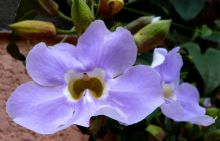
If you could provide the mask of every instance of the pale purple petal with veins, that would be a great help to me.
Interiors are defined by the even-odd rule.
[[[119,121],[127,125],[135,123],[143,119],[152,112],[164,102],[162,96],[162,92],[160,82],[160,78],[157,72],[156,72],[149,67],[139,65],[133,67],[127,71],[122,75],[112,80],[109,85],[110,86],[109,91],[109,96],[103,101],[101,106],[96,113],[97,116],[103,114]]]
[[[121,27],[118,27],[115,32],[112,32],[108,31],[103,21],[98,20],[88,27],[88,28],[83,35],[79,38],[77,46],[81,52],[79,57],[80,57],[83,64],[87,66],[94,67],[99,67],[105,70],[106,73],[112,78],[120,74],[135,63],[137,52],[137,48],[134,41],[132,34],[127,30]]]
[[[77,55],[76,49],[73,45],[66,43],[61,43],[54,45],[56,46],[51,46],[47,47],[45,43],[38,43],[38,44],[34,46],[32,50],[29,53],[26,60],[26,66],[28,73],[35,82],[41,85],[46,86],[56,86],[64,83],[64,78],[63,80],[64,75],[67,71],[72,69],[77,70],[81,70],[85,68],[83,67],[81,63],[77,58],[76,53]]]
[[[9,99],[6,104],[6,110],[9,115],[16,123],[41,134],[50,134],[54,133],[63,129],[62,125],[64,125],[70,120],[73,115],[74,111],[75,110],[73,106],[67,102],[65,98],[62,94],[62,90],[63,86],[53,87],[54,88],[48,87],[43,87],[33,82],[29,82],[20,86],[13,92],[11,97]]]

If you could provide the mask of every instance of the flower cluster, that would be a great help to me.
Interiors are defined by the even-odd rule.
[[[167,50],[162,48],[158,48],[154,50],[153,61],[151,66],[156,70],[158,71],[161,77],[162,81],[161,80],[163,91],[164,103],[160,106],[163,114],[169,118],[173,119],[175,121],[185,121],[200,125],[207,126],[215,122],[215,120],[209,116],[205,115],[206,110],[202,107],[199,104],[199,93],[197,89],[188,83],[182,83],[180,86],[180,71],[182,67],[183,63],[181,56],[178,52],[180,47],[176,47],[169,52],[167,52]]]
[[[133,66],[135,62],[137,54],[137,49],[133,37],[130,32],[125,29],[120,27],[114,32],[110,32],[102,21],[96,19],[79,38],[76,46],[66,43],[61,43],[48,47],[43,43],[37,44],[30,52],[27,57],[26,63],[27,71],[33,81],[29,82],[18,87],[9,99],[6,105],[7,114],[18,124],[36,132],[43,134],[51,134],[66,128],[74,124],[88,127],[91,116],[104,115],[110,117],[126,125],[137,123],[153,112],[156,108],[161,107],[163,113],[168,117],[176,121],[189,121],[193,123],[204,125],[210,125],[215,120],[205,115],[205,109],[198,105],[199,94],[195,88],[188,84],[184,83],[179,86],[179,75],[182,62],[180,55],[178,53],[179,48],[175,48],[169,53],[164,49],[156,49],[154,53],[154,58],[152,66],[137,65]]]

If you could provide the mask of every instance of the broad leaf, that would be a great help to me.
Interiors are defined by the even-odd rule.
[[[205,87],[204,90],[205,94],[208,94],[212,92],[219,86],[220,86],[220,60],[219,62],[220,55],[220,51],[212,48],[208,48],[205,54],[201,54],[200,48],[198,44],[191,42],[183,45],[182,45],[189,53],[190,59],[191,57],[193,61],[204,82]]]
[[[192,19],[196,17],[200,12],[204,6],[204,5],[206,1],[207,0],[170,0],[171,3],[174,7],[177,12],[183,20],[187,21]]]

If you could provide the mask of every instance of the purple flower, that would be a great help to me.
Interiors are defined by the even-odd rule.
[[[164,99],[165,101],[161,106],[162,113],[169,118],[173,119],[175,121],[184,121],[189,122],[200,125],[207,126],[215,122],[215,121],[212,117],[205,115],[205,108],[201,107],[199,104],[199,93],[197,89],[191,85],[187,83],[183,83],[179,86],[180,72],[181,68],[183,64],[181,56],[178,52],[180,47],[176,47],[169,52],[168,53],[166,49],[160,48],[155,49],[154,52],[152,67],[159,72],[160,75],[162,80],[163,94]]]
[[[61,43],[54,46],[47,47],[44,43],[37,44],[30,52],[27,57],[27,71],[33,80],[18,87],[9,99],[6,106],[8,115],[18,124],[36,132],[43,134],[51,134],[75,124],[88,127],[91,116],[104,115],[112,118],[124,124],[129,125],[138,122],[143,119],[163,103],[162,93],[159,74],[155,70],[150,67],[140,65],[132,66],[135,62],[137,53],[137,49],[132,36],[129,31],[121,27],[117,28],[115,32],[111,32],[107,29],[102,21],[98,20],[91,24],[85,32],[79,39],[76,47],[67,43]]]

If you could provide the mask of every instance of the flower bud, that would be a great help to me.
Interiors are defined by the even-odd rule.
[[[106,17],[111,17],[111,16],[116,14],[117,13],[122,9],[124,5],[124,1],[122,0],[100,0],[99,3],[99,12],[101,16]]]
[[[86,4],[84,0],[72,0],[71,15],[73,22],[76,28],[77,35],[80,36],[90,24],[93,20],[94,19],[90,9],[87,4]]]
[[[59,5],[53,0],[38,0],[38,2],[41,6],[47,13],[49,16],[53,16],[56,15],[59,9]]]
[[[49,22],[42,21],[30,20],[25,20],[20,22],[14,23],[8,26],[11,28],[20,35],[25,37],[34,36],[52,36],[56,35],[56,29],[53,23]]]
[[[161,127],[151,124],[149,125],[148,126],[145,130],[151,135],[150,138],[151,136],[151,140],[161,141],[164,140],[165,136],[165,132],[164,131]]]
[[[147,25],[137,32],[134,36],[135,41],[138,47],[138,51],[141,53],[148,51],[158,46],[165,38],[169,31],[170,26],[171,24],[171,20],[159,20],[161,21],[156,21],[151,23]]]
[[[137,33],[140,29],[149,24],[155,21],[155,20],[159,20],[160,18],[161,17],[149,16],[144,16],[140,17],[129,23],[124,27],[127,29],[133,34]]]

